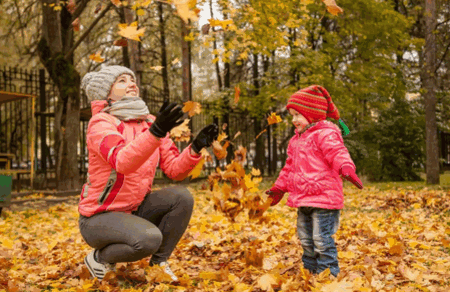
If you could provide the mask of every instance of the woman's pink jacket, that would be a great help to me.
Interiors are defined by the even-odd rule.
[[[343,185],[339,173],[340,168],[345,164],[350,164],[355,170],[356,168],[345,145],[339,128],[331,122],[324,120],[309,128],[300,135],[298,131],[290,140],[287,151],[288,158],[275,183],[274,187],[289,194],[287,205],[293,207],[300,207],[305,206],[329,209],[342,209],[344,205],[343,192]]]
[[[178,149],[168,135],[164,138],[158,139],[150,133],[149,128],[156,117],[149,115],[148,121],[121,121],[108,113],[100,112],[106,105],[106,101],[93,101],[91,105],[92,111],[92,117],[89,122],[87,133],[87,145],[89,156],[88,178],[82,189],[79,205],[79,214],[89,217],[100,212],[111,211],[117,211],[129,213],[137,209],[147,194],[151,192],[152,185],[158,163],[163,172],[170,178],[176,180],[183,180],[201,159],[201,155],[193,157],[190,153],[191,145],[180,154]]]

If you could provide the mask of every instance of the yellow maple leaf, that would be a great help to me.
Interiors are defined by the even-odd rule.
[[[200,161],[188,175],[189,177],[190,175],[191,179],[197,178],[201,173],[205,160],[203,157]]]
[[[265,291],[273,291],[272,286],[277,284],[277,280],[276,279],[273,275],[269,274],[266,274],[262,276],[257,280],[257,287],[258,287]]]
[[[9,249],[12,249],[13,247],[14,242],[8,239],[2,239],[1,242],[3,247],[5,247]]]
[[[143,37],[145,30],[145,28],[143,28],[137,29],[138,24],[137,20],[129,25],[125,24],[118,24],[119,28],[119,30],[118,34],[124,37],[132,40],[141,41],[139,37]]]
[[[195,9],[191,9],[193,5],[192,4],[197,2],[196,1],[188,0],[173,0],[173,4],[174,4],[177,10],[177,12],[181,19],[187,24],[189,20],[196,21],[198,20],[198,16],[196,11]],[[195,8],[195,4],[194,5]]]
[[[101,58],[100,52],[97,52],[97,53],[89,55],[89,59],[93,60],[95,62],[100,63],[104,62],[105,59],[102,56]]]
[[[274,112],[273,111],[267,119],[269,125],[275,124],[280,122],[282,121],[281,117]]]
[[[189,117],[191,117],[195,115],[196,114],[200,114],[201,112],[201,104],[192,101],[188,101],[184,103],[183,112],[188,112]]]
[[[260,170],[258,169],[252,168],[251,175],[254,176],[260,176],[261,174]]]
[[[222,133],[220,133],[217,139],[218,142],[221,142],[228,137],[223,131]]]
[[[188,126],[190,120],[189,119],[185,119],[183,123],[178,126],[174,128],[170,131],[170,137],[174,140],[178,142],[189,142],[191,137],[191,131],[189,127]]]
[[[336,0],[322,0],[325,4],[327,7],[328,12],[334,15],[338,15],[339,13],[343,13],[343,9],[338,6],[337,5],[335,1]]]

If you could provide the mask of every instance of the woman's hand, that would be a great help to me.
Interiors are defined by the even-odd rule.
[[[181,106],[177,105],[177,103],[171,103],[170,105],[168,100],[165,100],[156,117],[155,121],[152,125],[149,130],[155,137],[160,138],[165,137],[170,130],[179,125],[184,121],[184,119],[180,119],[184,114]]]
[[[192,148],[196,153],[200,153],[200,152],[202,148],[211,146],[213,141],[217,139],[218,137],[218,126],[215,124],[210,124],[202,129],[199,133],[194,140],[192,144]]]

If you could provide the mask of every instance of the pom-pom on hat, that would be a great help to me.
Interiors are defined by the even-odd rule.
[[[96,72],[90,72],[85,75],[82,80],[81,84],[81,88],[86,94],[88,98],[89,103],[94,100],[104,100],[108,97],[111,90],[112,86],[118,77],[123,74],[128,74],[136,79],[134,72],[128,68],[118,65],[104,67]]]
[[[286,108],[288,109],[292,108],[301,114],[307,119],[309,123],[312,123],[324,120],[328,117],[334,119],[339,122],[343,135],[347,135],[349,132],[348,128],[340,118],[338,109],[333,102],[328,92],[324,87],[317,85],[313,85],[295,92],[289,99]]]

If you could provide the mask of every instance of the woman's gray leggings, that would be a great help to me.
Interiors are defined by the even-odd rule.
[[[98,250],[98,259],[102,262],[111,263],[136,261],[153,254],[151,262],[157,264],[168,259],[187,228],[193,210],[194,200],[189,191],[184,187],[171,187],[149,193],[137,210],[131,214],[119,212],[107,212],[88,217],[80,215],[79,224],[81,234],[88,245]]]

